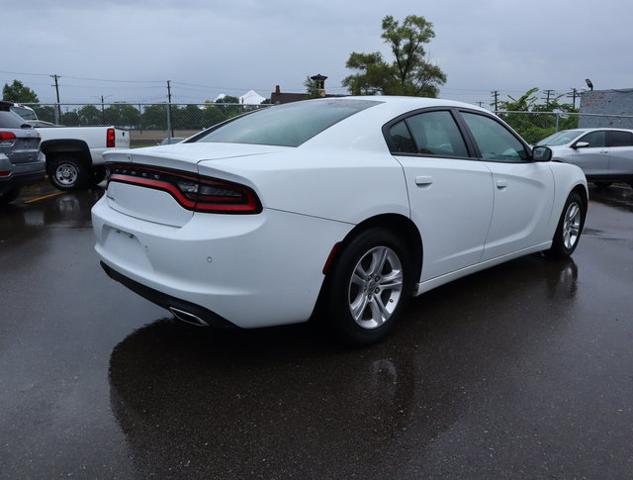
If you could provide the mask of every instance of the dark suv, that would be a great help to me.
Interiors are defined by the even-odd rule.
[[[40,134],[29,125],[18,115],[10,111],[10,102],[0,102],[0,204],[5,204],[17,198],[22,186],[39,182],[45,177],[45,157],[40,151]]]

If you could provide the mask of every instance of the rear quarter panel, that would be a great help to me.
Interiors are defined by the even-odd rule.
[[[264,207],[272,209],[354,224],[376,215],[387,213],[393,213],[409,216],[409,205],[402,168],[389,153],[332,149],[305,149],[297,148],[292,151],[276,154],[205,161],[199,163],[199,174],[245,183],[255,189]]]

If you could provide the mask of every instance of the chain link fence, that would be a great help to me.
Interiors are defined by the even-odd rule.
[[[541,140],[561,130],[580,128],[621,128],[633,130],[633,115],[619,115],[597,114],[562,112],[506,111],[497,111],[497,115],[505,121],[517,131],[528,143],[535,144]]]
[[[168,138],[185,138],[216,124],[241,114],[268,107],[269,105],[251,105],[216,102],[217,103],[185,104],[112,103],[78,104],[25,104],[34,110],[38,120],[68,127],[113,126],[130,131],[131,147],[156,145]]]

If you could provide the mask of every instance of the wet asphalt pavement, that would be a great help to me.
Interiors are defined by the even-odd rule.
[[[349,351],[308,325],[241,333],[211,331],[174,323],[169,314],[108,279],[97,264],[90,221],[90,208],[102,191],[58,195],[38,200],[45,191],[30,191],[21,203],[0,210],[0,479],[33,478],[469,478],[623,479],[633,477],[633,191],[614,187],[605,193],[593,192],[586,230],[572,261],[557,262],[533,255],[460,280],[414,299],[405,319],[386,342],[369,348]]]

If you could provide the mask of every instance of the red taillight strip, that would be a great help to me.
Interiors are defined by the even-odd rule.
[[[0,171],[0,177],[7,177],[11,175],[11,171]]]
[[[133,185],[137,185],[156,189],[164,191],[170,194],[185,208],[193,210],[197,203],[187,199],[177,187],[167,182],[120,174],[112,174],[109,180]]]
[[[196,177],[186,173],[182,173],[170,170],[164,170],[134,165],[122,165],[112,165],[112,168],[124,168],[137,171],[168,175],[178,178],[197,181],[201,184],[212,184],[225,185],[241,193],[246,200],[246,203],[229,203],[232,199],[225,197],[200,195],[199,201],[194,201],[186,197],[176,185],[166,181],[115,173],[111,174],[108,181],[112,181],[151,188],[167,192],[183,207],[190,210],[211,213],[248,213],[253,214],[261,212],[261,207],[255,193],[247,187],[227,181],[217,180],[207,180],[203,177]]]

